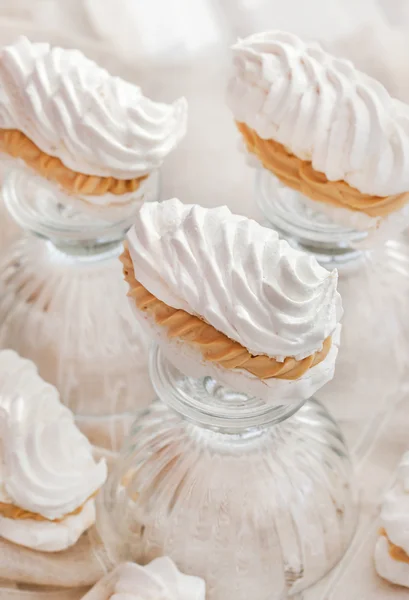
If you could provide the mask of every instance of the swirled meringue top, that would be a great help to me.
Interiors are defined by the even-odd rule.
[[[142,207],[128,236],[129,248],[133,263],[136,279],[155,296],[167,304],[202,318],[218,330],[245,347],[254,355],[264,354],[281,360],[288,356],[302,358],[321,348],[324,339],[333,333],[342,314],[341,300],[337,290],[337,271],[329,272],[320,266],[314,258],[291,248],[287,242],[279,240],[277,233],[245,217],[233,215],[227,207],[208,209],[195,205],[184,205],[177,198],[160,203],[147,203]]]
[[[405,452],[398,468],[396,481],[390,490],[386,493],[381,511],[381,523],[386,532],[389,539],[392,543],[404,549],[409,556],[409,452]]]
[[[83,600],[205,600],[205,583],[201,578],[184,574],[179,571],[171,559],[167,557],[161,557],[154,560],[145,567],[134,563],[122,563],[103,579],[85,596]]]
[[[13,351],[0,351],[0,502],[10,503],[51,520],[58,519],[67,515],[79,507],[104,484],[107,473],[105,461],[96,463],[93,458],[91,445],[75,424],[71,411],[60,403],[57,390],[41,379],[34,364],[30,361],[21,358]]]
[[[186,133],[187,103],[183,97],[170,105],[154,102],[143,96],[140,88],[118,77],[114,77],[76,50],[66,50],[43,43],[31,43],[27,38],[21,38],[14,44],[3,48],[0,53],[0,128],[20,130],[45,153],[59,158],[68,168],[84,174],[125,179],[131,179],[147,174],[161,166],[164,159]]]
[[[386,196],[409,191],[409,106],[393,99],[379,82],[355,69],[351,62],[334,58],[314,43],[305,43],[294,35],[278,31],[255,34],[240,41],[233,47],[234,59],[234,72],[228,86],[227,101],[237,121],[247,123],[262,139],[273,139],[284,145],[288,150],[302,160],[311,161],[314,169],[325,174],[329,181],[343,180],[363,193],[379,196]]]

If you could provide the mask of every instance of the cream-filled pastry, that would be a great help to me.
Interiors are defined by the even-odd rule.
[[[167,557],[161,557],[154,560],[145,567],[134,563],[124,563],[118,566],[101,580],[82,600],[205,600],[205,583],[201,578],[184,574],[179,571],[171,559]]]
[[[409,106],[391,97],[379,82],[357,70],[349,61],[337,59],[324,51],[315,43],[305,43],[293,34],[276,31],[253,35],[239,42],[233,47],[234,59],[234,71],[228,86],[227,100],[248,150],[283,183],[318,203],[344,211],[343,224],[351,212],[364,213],[371,221],[370,226],[378,226],[380,220],[403,210],[409,199]],[[340,213],[333,212],[335,221]],[[403,215],[408,219],[408,210]]]
[[[144,96],[139,87],[111,75],[77,50],[67,50],[44,43],[33,43],[21,37],[15,44],[3,48],[0,53],[0,150],[23,162],[41,176],[57,184],[66,192],[80,197],[99,206],[128,203],[143,181],[160,167],[167,155],[175,148],[186,132],[187,114],[187,101],[182,97],[171,105],[154,102]]]
[[[34,364],[30,361],[21,358],[13,351],[0,351],[0,536],[18,544],[43,551],[59,551],[73,545],[82,533],[94,523],[95,517],[94,497],[105,481],[107,473],[105,461],[96,462],[93,457],[91,445],[75,424],[73,415],[70,410],[61,404],[57,390],[41,379]]]
[[[380,515],[381,527],[375,550],[375,563],[378,574],[382,577],[396,584],[409,587],[409,451],[403,456],[399,466],[395,483],[385,496]]]
[[[339,340],[340,320],[342,313],[341,299],[337,291],[337,271],[329,272],[320,266],[314,258],[292,248],[274,232],[245,217],[233,215],[227,207],[208,209],[195,205],[185,205],[175,198],[162,203],[147,203],[141,208],[127,237],[127,245],[122,258],[132,306],[137,317],[152,332],[171,361],[184,372],[194,376],[212,375],[230,387],[279,403],[305,399],[332,378]]]

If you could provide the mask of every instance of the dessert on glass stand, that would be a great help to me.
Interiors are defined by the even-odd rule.
[[[183,98],[171,105],[159,104],[145,98],[138,87],[111,75],[77,51],[51,47],[47,44],[34,44],[23,38],[0,52],[0,148],[8,161],[12,156],[12,165],[3,183],[2,193],[6,206],[17,223],[29,234],[10,247],[0,260],[0,347],[11,348],[37,363],[41,376],[58,388],[63,402],[69,406],[93,442],[111,447],[120,446],[123,430],[136,409],[147,405],[153,396],[147,369],[149,341],[132,317],[124,292],[124,284],[118,259],[124,235],[141,203],[159,199],[159,168],[166,157],[178,144],[186,130],[187,108]]]
[[[36,367],[32,362],[21,358],[14,351],[2,350],[0,357],[0,537],[22,546],[44,552],[62,551],[74,545],[83,533],[95,523],[95,497],[106,480],[107,469],[104,459],[97,463],[93,458],[91,445],[75,424],[73,415],[69,409],[61,404],[57,390],[39,377]]]
[[[150,374],[159,399],[137,418],[127,442],[97,504],[98,528],[113,561],[134,560],[143,564],[167,554],[182,572],[204,578],[208,600],[273,600],[295,594],[319,580],[343,555],[355,530],[357,503],[352,464],[340,430],[325,408],[310,396],[332,378],[338,349],[342,306],[337,287],[337,272],[324,270],[315,259],[279,240],[277,233],[246,218],[232,214],[227,207],[208,209],[174,200],[144,205],[135,217],[122,258],[129,299],[136,319],[157,341],[151,355]]]
[[[175,148],[185,134],[187,117],[187,101],[182,97],[171,105],[154,102],[143,95],[139,87],[112,75],[76,50],[66,50],[46,44],[33,43],[22,37],[15,44],[3,48],[0,54],[0,150],[7,157],[12,157],[24,168],[38,175],[56,191],[63,191],[66,202],[78,207],[80,201],[94,213],[97,208],[122,208],[140,202],[151,179],[155,177],[166,156]]]
[[[256,167],[256,197],[264,217],[264,223],[273,228],[293,246],[312,254],[323,266],[340,269],[339,284],[345,310],[343,336],[336,377],[322,393],[331,395],[331,410],[341,418],[359,416],[369,423],[378,410],[386,410],[393,390],[398,389],[407,367],[409,336],[405,298],[409,297],[409,246],[397,238],[409,221],[409,106],[392,98],[380,83],[359,71],[348,61],[332,57],[317,44],[303,41],[290,33],[271,31],[250,36],[233,46],[233,65],[227,91],[227,101],[238,127],[240,140],[250,164]]]
[[[293,243],[316,255],[322,263],[343,265],[356,260],[360,246],[395,237],[409,225],[409,106],[391,97],[382,84],[356,69],[351,62],[333,57],[315,43],[306,43],[294,35],[277,31],[254,34],[233,46],[234,71],[229,83],[227,99],[247,150],[260,166],[257,172],[257,197],[264,215],[271,224]]]

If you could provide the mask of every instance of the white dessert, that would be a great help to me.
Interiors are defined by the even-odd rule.
[[[33,43],[21,37],[15,44],[2,48],[0,55],[0,129],[16,129],[22,132],[45,153],[60,158],[65,166],[79,173],[121,179],[131,179],[148,174],[160,167],[164,159],[179,142],[186,132],[187,112],[187,102],[183,97],[170,105],[154,102],[143,96],[141,88],[112,75],[76,50],[67,50],[44,43]]]
[[[341,298],[337,290],[337,270],[329,272],[318,264],[314,258],[290,247],[288,243],[279,239],[278,234],[245,217],[232,214],[227,207],[208,209],[195,205],[186,205],[175,199],[161,203],[149,203],[142,207],[127,237],[136,279],[155,296],[170,306],[203,318],[217,330],[246,347],[252,355],[266,354],[279,360],[291,355],[299,360],[322,348],[323,341],[334,332],[342,314]]]
[[[381,83],[357,70],[349,61],[337,59],[324,51],[315,43],[305,43],[295,35],[277,31],[252,35],[234,45],[234,72],[228,87],[227,101],[237,121],[245,123],[263,139],[273,139],[285,146],[293,154],[302,160],[311,161],[314,169],[325,174],[329,181],[343,180],[363,193],[379,196],[387,196],[409,191],[409,107],[390,96]]]
[[[141,566],[134,563],[124,563],[118,566],[101,580],[90,592],[84,596],[83,600],[205,600],[205,583],[201,578],[184,574],[179,571],[171,559],[167,557],[159,557],[146,566]]]
[[[203,360],[200,354],[186,343],[168,339],[165,328],[155,324],[149,316],[134,307],[134,312],[156,337],[176,366],[184,371],[189,363],[189,375],[194,368],[205,374],[217,371],[217,378],[231,387],[256,395],[273,397],[276,402],[305,399],[332,377],[337,350],[342,304],[337,288],[337,271],[329,272],[318,264],[314,258],[292,248],[284,241],[280,241],[277,233],[241,216],[233,215],[227,207],[207,209],[194,205],[184,205],[177,198],[163,203],[146,203],[138,213],[135,224],[128,234],[129,249],[136,279],[153,295],[169,306],[199,317],[232,340],[238,342],[254,356],[265,355],[280,361],[290,356],[300,360],[322,349],[323,341],[333,335],[333,347],[324,361],[312,368],[297,380],[260,379],[237,369],[229,370]]]
[[[388,537],[382,536],[378,538],[375,550],[375,563],[378,574],[393,583],[409,587],[409,451],[403,456],[399,466],[395,483],[385,496],[380,515],[381,525]],[[391,556],[389,549],[389,545],[388,540],[395,546],[403,550],[407,557],[407,562],[398,560]]]
[[[57,390],[40,378],[33,363],[20,357],[12,351],[5,350],[0,353],[0,503],[13,506],[42,517],[42,520],[5,518],[0,509],[0,535],[12,541],[34,548],[49,551],[59,550],[75,543],[78,538],[94,521],[95,511],[93,496],[103,486],[107,473],[105,461],[95,462],[91,445],[75,424],[73,415],[70,410],[61,404]]]

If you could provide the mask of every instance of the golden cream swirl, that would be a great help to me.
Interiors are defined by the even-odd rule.
[[[310,161],[303,161],[290,152],[281,144],[271,139],[267,140],[259,137],[256,132],[243,123],[238,122],[237,126],[243,137],[249,151],[257,156],[265,168],[269,170],[286,185],[296,190],[314,200],[342,208],[363,212],[372,217],[385,217],[403,207],[409,200],[409,192],[385,197],[374,196],[362,193],[348,184],[344,181],[329,181],[324,174],[314,170]]]
[[[136,191],[143,180],[146,179],[147,175],[132,179],[126,180],[109,177],[102,177],[75,172],[64,165],[60,159],[49,155],[40,150],[26,135],[17,130],[0,130],[0,150],[14,158],[18,158],[44,178],[56,182],[65,190],[70,193],[97,196],[106,194],[121,195]]]
[[[177,338],[191,344],[198,348],[206,361],[213,362],[226,369],[243,369],[260,379],[275,378],[279,379],[294,380],[300,378],[311,368],[323,361],[326,357],[331,347],[331,336],[324,341],[322,350],[299,361],[289,356],[282,363],[266,355],[252,356],[247,349],[240,344],[232,340],[209,324],[183,310],[172,308],[151,294],[135,277],[133,263],[127,245],[121,257],[125,279],[129,286],[128,294],[135,303],[138,310],[148,313],[155,321],[157,325],[166,327],[169,338]]]

